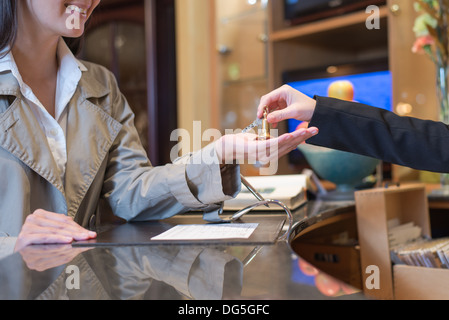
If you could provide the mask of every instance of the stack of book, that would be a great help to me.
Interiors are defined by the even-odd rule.
[[[449,238],[432,239],[428,239],[422,236],[420,228],[411,223],[399,225],[396,221],[389,221],[389,238],[392,262],[396,264],[403,264],[415,266],[434,268],[449,268]]]

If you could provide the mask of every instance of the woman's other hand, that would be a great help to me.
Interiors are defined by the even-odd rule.
[[[216,142],[215,149],[221,164],[231,164],[238,160],[242,164],[253,164],[258,161],[263,164],[267,164],[278,159],[293,150],[299,145],[319,132],[317,128],[311,128],[303,128],[294,132],[285,134],[279,137],[263,141],[259,141],[257,135],[249,133],[244,133],[225,135]]]
[[[83,228],[79,225],[71,218],[62,214],[53,213],[43,210],[36,210],[35,212],[27,217],[16,242],[15,251],[19,251],[25,247],[36,244],[68,244],[74,241],[88,240],[96,237],[96,233]]]

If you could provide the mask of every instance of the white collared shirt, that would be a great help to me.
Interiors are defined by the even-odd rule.
[[[58,44],[57,53],[59,64],[57,79],[55,106],[55,118],[53,118],[35,95],[30,87],[24,82],[11,52],[2,58],[0,58],[0,72],[11,71],[13,75],[17,80],[19,84],[21,92],[39,122],[48,142],[51,151],[60,173],[63,183],[64,181],[67,159],[66,133],[67,123],[67,106],[74,94],[81,78],[82,72],[87,70],[85,66],[77,60],[66,44],[62,37]]]

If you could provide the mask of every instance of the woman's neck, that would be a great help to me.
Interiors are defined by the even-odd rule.
[[[29,10],[28,6],[22,5],[26,2],[18,1],[18,21],[17,38],[11,50],[20,73],[23,80],[32,90],[34,94],[41,103],[54,118],[55,116],[55,105],[57,82],[57,77],[59,65],[57,54],[58,44],[61,38],[55,31],[42,25],[42,21],[38,21],[33,13]]]
[[[59,65],[57,54],[57,50],[59,38],[57,37],[41,39],[26,37],[21,37],[19,33],[16,41],[12,49],[12,52],[23,81],[31,88],[35,95],[47,110],[51,116],[55,117],[56,111],[55,101],[56,97],[57,77]]]
[[[41,80],[50,79],[57,76],[58,65],[57,50],[59,38],[35,40],[19,36],[12,49],[12,53],[16,63],[23,78],[35,81],[41,79]]]
[[[50,79],[56,76],[58,67],[57,50],[59,36],[42,27],[36,20],[26,5],[20,1],[18,3],[18,16],[19,16],[16,40],[12,49],[12,53],[21,74],[25,81],[26,78],[35,80],[42,79]]]

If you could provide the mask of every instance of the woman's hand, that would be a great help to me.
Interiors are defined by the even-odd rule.
[[[96,233],[83,228],[79,225],[71,218],[67,216],[42,210],[36,210],[35,212],[27,217],[16,242],[15,251],[19,251],[30,245],[39,244],[68,244],[74,241],[86,240],[91,239],[96,237]]]
[[[40,272],[54,268],[70,263],[75,257],[84,252],[93,249],[91,248],[74,248],[70,245],[66,244],[59,245],[38,245],[28,246],[19,251],[21,255],[28,268]]]
[[[257,114],[258,118],[262,118],[265,106],[269,108],[268,122],[273,124],[273,128],[278,123],[284,120],[293,119],[310,122],[316,107],[316,101],[300,92],[287,85],[281,87],[262,97],[259,105]]]
[[[250,133],[226,135],[219,139],[215,145],[215,149],[218,157],[222,164],[233,164],[236,160],[244,163],[251,164],[258,162],[266,164],[276,160],[298,147],[297,146],[318,133],[318,128],[303,128],[292,133],[285,134],[277,138],[273,138],[268,140],[262,141],[257,140],[258,136]]]

